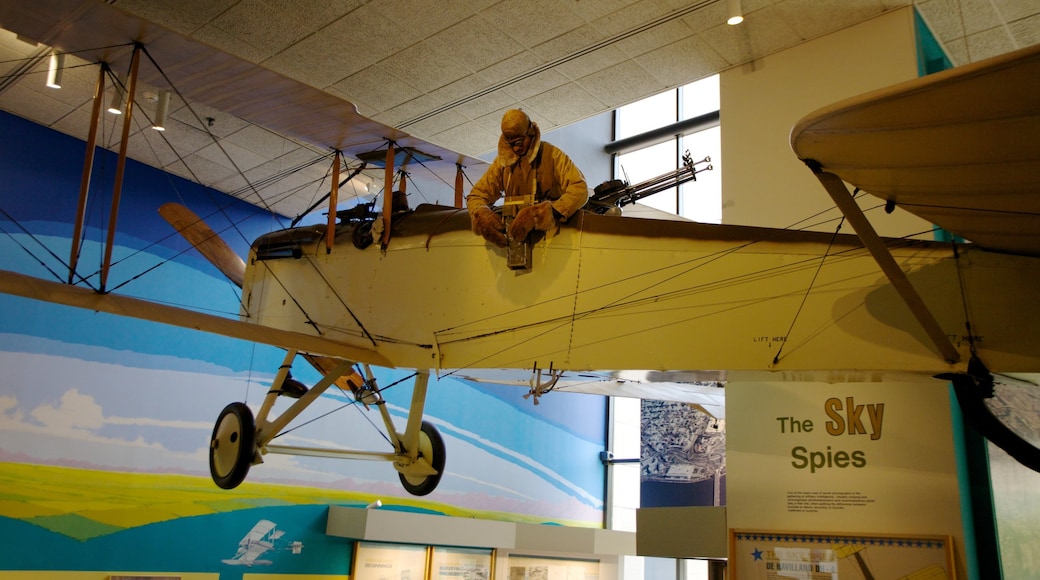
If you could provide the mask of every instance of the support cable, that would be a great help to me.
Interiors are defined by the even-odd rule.
[[[839,233],[844,222],[843,217],[835,229],[827,248],[818,265],[809,284],[804,293],[801,301],[793,317],[787,332],[784,335],[785,339],[780,345],[772,361],[773,366],[779,363],[781,353],[787,341],[807,300],[815,285],[817,279]]]

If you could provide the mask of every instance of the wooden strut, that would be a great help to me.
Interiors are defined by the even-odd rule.
[[[393,141],[389,141],[387,150],[385,166],[383,212],[382,218],[383,222],[383,229],[381,241],[381,249],[385,250],[389,243],[391,232],[391,224],[392,208],[395,149]]]
[[[107,281],[115,238],[116,226],[127,156],[127,151],[138,71],[140,60],[141,45],[135,44],[132,57],[127,89],[125,93],[126,101],[124,114],[125,114],[116,171],[114,179],[114,188],[103,262],[102,265],[99,291],[104,293]]]
[[[326,234],[326,254],[331,253],[334,243],[337,216],[336,215],[336,210],[338,203],[338,192],[340,179],[341,163],[341,152],[337,149],[334,156],[332,185],[329,198],[328,220]]]
[[[76,273],[80,247],[80,241],[85,220],[85,214],[96,148],[97,134],[105,88],[105,76],[107,72],[107,65],[102,64],[99,68],[99,74],[95,89],[91,118],[84,158],[79,197],[69,262],[68,283],[72,285]]]
[[[814,173],[853,228],[864,245],[873,257],[898,293],[939,351],[946,362],[952,364],[960,361],[960,354],[949,340],[937,321],[870,223],[854,200],[844,183],[837,175],[815,168],[810,164]]]
[[[456,162],[456,167],[457,169],[455,178],[454,191],[455,196],[454,199],[454,204],[456,208],[463,208],[463,166]]]

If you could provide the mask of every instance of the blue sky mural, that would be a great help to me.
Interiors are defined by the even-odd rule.
[[[0,294],[0,477],[25,465],[54,466],[106,473],[130,473],[197,478],[207,485],[205,493],[227,493],[208,481],[208,442],[217,414],[231,401],[245,401],[255,413],[285,353],[276,348],[188,330]],[[447,467],[438,489],[420,500],[406,494],[389,463],[268,454],[250,473],[246,483],[292,485],[383,499],[384,504],[470,511],[479,516],[599,527],[603,516],[604,471],[598,453],[604,449],[606,402],[602,397],[561,393],[542,398],[538,408],[522,398],[522,388],[479,385],[447,377],[431,380],[425,418],[439,428],[447,446]],[[168,304],[229,316],[238,315],[238,290],[180,239],[155,211],[165,201],[183,202],[204,217],[243,256],[255,235],[286,224],[248,205],[150,168],[130,163],[124,188],[114,265],[108,287]],[[0,143],[0,268],[55,280],[66,272],[84,143],[0,112],[0,131],[22,137]],[[389,451],[375,412],[369,416],[349,395],[332,390],[304,412],[278,444]],[[96,286],[102,224],[107,217],[108,171],[98,169],[79,270]],[[399,429],[403,429],[411,391],[410,370],[376,369],[388,406]],[[124,519],[114,518],[123,537],[134,529],[160,525],[221,529],[222,542],[245,533],[243,520],[274,519],[262,512],[236,517],[235,526],[200,525],[198,517],[217,518],[240,510],[219,509],[215,513],[127,527]],[[6,537],[27,537],[25,525],[33,527],[31,500],[0,499],[0,529]],[[315,382],[317,374],[297,360],[292,373],[305,382]],[[99,167],[112,167],[111,153],[99,151]],[[112,533],[75,541],[114,542]],[[100,509],[96,500],[84,500],[82,513]],[[43,157],[69,160],[56,166],[40,162]],[[20,553],[17,541],[3,549],[8,554]],[[86,562],[73,569],[101,569]],[[51,534],[39,527],[30,535]],[[94,530],[104,518],[90,519]],[[36,565],[19,557],[30,570]],[[313,570],[301,564],[292,570]]]

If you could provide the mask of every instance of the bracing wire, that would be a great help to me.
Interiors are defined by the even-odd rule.
[[[285,429],[273,438],[277,438],[338,412],[349,407],[359,408],[358,405],[359,401],[355,399],[323,413],[290,429]],[[385,387],[380,388],[380,393],[384,392],[418,375],[418,372],[414,372],[410,375],[402,378]],[[369,423],[388,443],[392,443],[389,438],[375,423],[365,412],[360,415],[365,418]],[[340,386],[336,384],[337,387],[344,396],[348,396],[348,393]]]
[[[807,300],[815,285],[817,279],[830,253],[831,248],[839,233],[844,222],[843,217],[835,229],[824,255],[820,257],[818,265],[804,293],[801,301],[792,318],[790,326],[784,336],[789,337],[802,311]],[[781,342],[773,359],[773,365],[778,364],[782,350],[786,344],[786,340]]]

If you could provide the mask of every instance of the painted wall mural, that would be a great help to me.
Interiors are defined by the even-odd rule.
[[[605,441],[606,399],[595,396],[555,393],[534,407],[518,388],[478,385],[448,377],[431,380],[425,417],[439,428],[447,446],[447,470],[436,491],[420,499],[406,493],[389,463],[269,454],[234,491],[219,490],[208,478],[208,441],[218,412],[231,401],[244,401],[256,412],[284,354],[280,349],[203,333],[0,294],[0,535],[0,568],[11,570],[139,570],[215,572],[229,579],[258,566],[271,573],[347,574],[351,541],[324,536],[327,504],[364,506],[379,498],[384,508],[493,519],[598,527],[602,525],[604,469],[598,458]],[[139,164],[128,163],[119,220],[119,234],[108,288],[174,305],[232,316],[238,314],[238,290],[184,243],[155,212],[162,203],[175,200],[194,209],[243,256],[255,235],[287,225],[247,204]],[[0,112],[0,132],[20,138],[0,140],[0,268],[55,280],[65,275],[85,144]],[[350,395],[331,390],[292,424],[299,426],[278,439],[280,444],[390,450],[380,431]],[[101,226],[108,218],[114,155],[99,150],[79,271],[88,278],[101,261]],[[376,376],[400,429],[412,394],[407,370],[377,369]],[[293,366],[293,377],[310,384],[319,377],[301,361]]]

